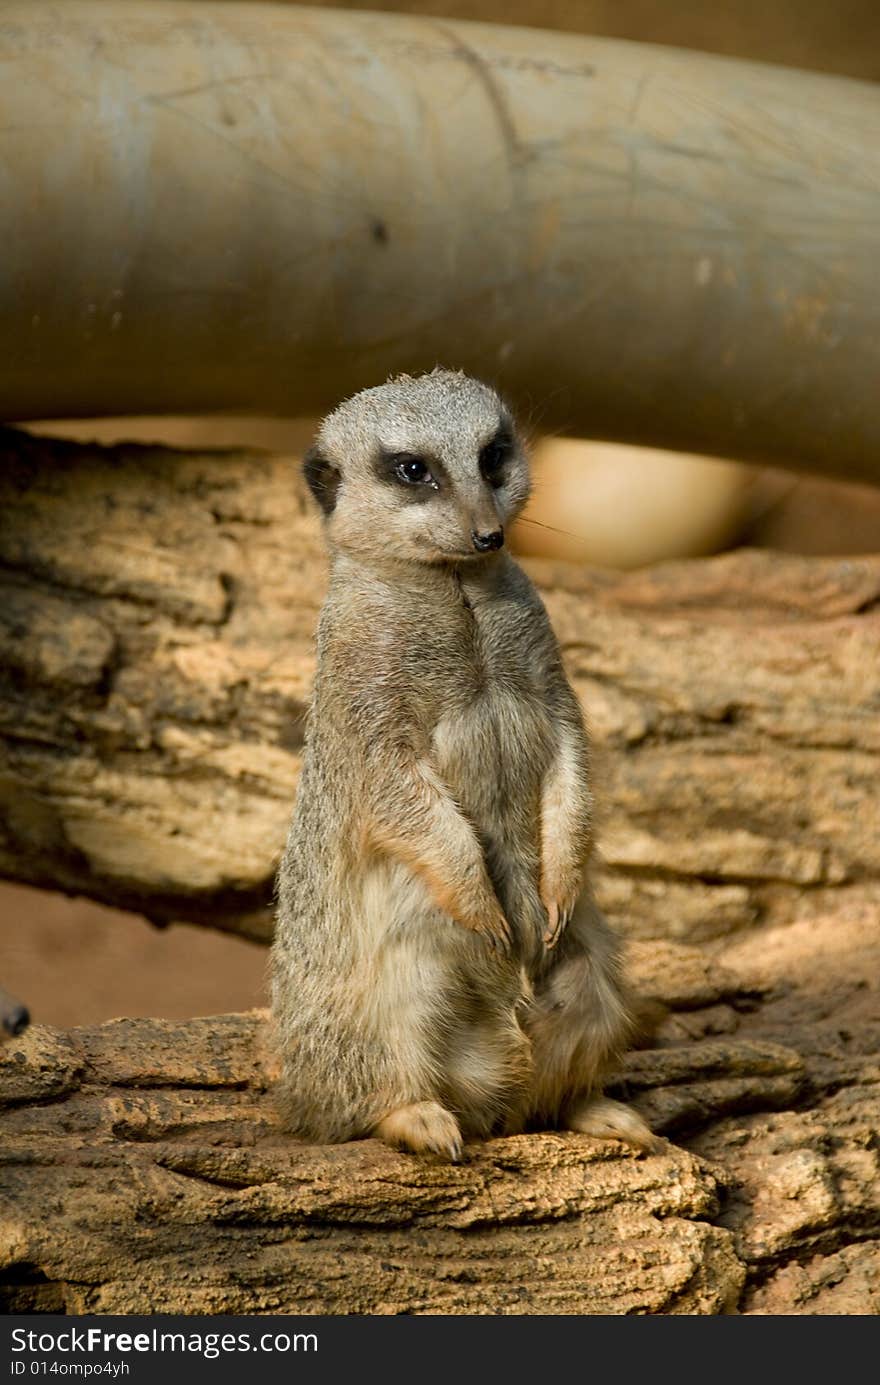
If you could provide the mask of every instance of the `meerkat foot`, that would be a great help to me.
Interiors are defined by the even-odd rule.
[[[436,1101],[425,1101],[401,1107],[391,1112],[376,1125],[373,1134],[393,1147],[416,1153],[433,1153],[451,1162],[459,1162],[462,1156],[462,1137],[456,1117]]]
[[[661,1147],[661,1143],[638,1114],[625,1104],[603,1096],[591,1096],[573,1105],[567,1113],[564,1123],[568,1129],[602,1139],[617,1139],[646,1152],[655,1152]]]

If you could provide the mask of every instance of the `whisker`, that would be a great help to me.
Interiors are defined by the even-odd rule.
[[[579,541],[584,541],[584,536],[547,524],[525,516],[521,516],[517,519],[516,523],[520,524],[524,523],[534,525]]]

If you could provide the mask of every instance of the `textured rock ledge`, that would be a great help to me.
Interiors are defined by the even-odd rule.
[[[454,1168],[393,1153],[373,1140],[333,1148],[306,1146],[279,1132],[269,1089],[272,1066],[263,1014],[232,1015],[188,1021],[122,1020],[65,1034],[38,1027],[0,1049],[0,1300],[11,1309],[82,1312],[179,1311],[183,1312],[718,1313],[780,1300],[780,1275],[804,1297],[811,1274],[825,1283],[848,1258],[861,1257],[863,1278],[875,1269],[851,1228],[877,1225],[877,1188],[865,1174],[870,1088],[853,1086],[843,1152],[817,1174],[817,1150],[829,1141],[823,1108],[783,1111],[806,1090],[808,1068],[792,1047],[751,1035],[682,1041],[678,1027],[686,1017],[694,1025],[729,1002],[733,1013],[754,1017],[754,988],[693,950],[664,943],[634,945],[631,964],[637,984],[671,1007],[654,1048],[629,1054],[616,1085],[636,1103],[652,1102],[659,1129],[670,1123],[692,1139],[691,1151],[669,1143],[651,1157],[569,1134],[538,1134],[468,1146],[466,1163]],[[810,1269],[788,1251],[823,1249],[830,1264]],[[850,1190],[836,1199],[815,1192],[832,1175]],[[792,1177],[806,1196],[791,1209]]]
[[[711,1224],[719,1211],[719,1178],[697,1158],[672,1146],[648,1158],[572,1135],[542,1134],[470,1146],[465,1164],[452,1168],[393,1153],[373,1140],[339,1147],[311,1147],[293,1142],[277,1129],[260,1052],[262,1023],[252,1015],[172,1023],[126,1020],[62,1036],[38,1027],[0,1052],[0,1095],[6,1102],[0,1163],[2,1265],[0,1291],[9,1307],[102,1312],[176,1312],[715,1313],[735,1307],[746,1277],[730,1231]]]

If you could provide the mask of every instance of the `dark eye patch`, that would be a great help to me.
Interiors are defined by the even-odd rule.
[[[309,488],[325,515],[331,514],[335,507],[340,478],[340,473],[319,450],[315,445],[306,454],[303,460],[303,472]]]
[[[374,469],[379,479],[397,487],[411,500],[427,500],[440,489],[442,478],[442,469],[429,458],[414,453],[402,452],[392,452],[383,450],[374,461]]]
[[[481,450],[479,456],[480,473],[489,485],[496,488],[503,484],[505,467],[512,454],[513,448],[513,438],[510,429],[505,425],[501,425],[495,435]]]

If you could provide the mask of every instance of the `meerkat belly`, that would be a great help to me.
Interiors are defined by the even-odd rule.
[[[524,945],[535,940],[543,930],[543,913],[539,895],[541,837],[540,806],[542,783],[552,754],[552,729],[541,708],[532,700],[508,689],[492,688],[450,708],[434,730],[433,751],[436,768],[480,838],[490,875],[508,917]]]

